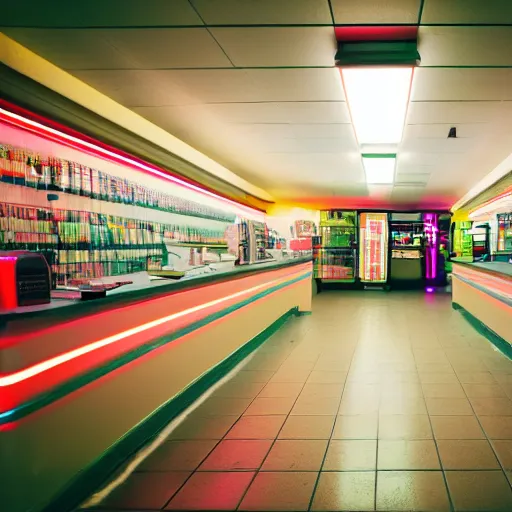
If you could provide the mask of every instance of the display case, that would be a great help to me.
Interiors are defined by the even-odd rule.
[[[387,282],[388,276],[388,213],[375,213],[365,212],[360,214],[359,219],[360,242],[359,261],[359,274],[361,282],[366,283],[382,284]]]
[[[512,254],[512,213],[503,213],[497,215],[498,227],[498,238],[497,251],[499,252]]]
[[[395,284],[416,282],[421,283],[423,279],[424,235],[424,223],[421,213],[392,213],[390,218],[391,252],[390,278]]]
[[[357,240],[356,211],[330,210],[320,212],[320,237],[321,245],[316,247],[314,255],[316,274],[318,278],[324,280],[350,283],[355,281],[357,270],[356,246]]]

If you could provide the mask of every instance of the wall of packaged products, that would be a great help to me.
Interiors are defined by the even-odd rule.
[[[120,178],[75,162],[50,156],[42,156],[28,149],[17,148],[0,142],[0,178],[2,182],[41,190],[56,191],[82,196],[109,202],[137,206],[190,216],[222,221],[231,222],[235,221],[235,215],[197,202],[164,193],[144,186],[129,180]]]
[[[54,276],[54,285],[65,285],[82,280],[112,275],[117,275],[146,270],[159,270],[166,261],[165,238],[183,244],[201,244],[216,245],[225,244],[225,230],[221,228],[213,229],[204,229],[139,220],[91,212],[23,206],[0,202],[0,250],[27,250],[40,252],[44,254],[52,268]]]

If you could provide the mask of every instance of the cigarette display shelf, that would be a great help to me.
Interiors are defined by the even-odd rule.
[[[188,227],[143,221],[81,211],[37,208],[0,203],[0,250],[27,250],[41,253],[46,257],[54,275],[54,285],[65,285],[70,281],[75,281],[147,270],[160,270],[167,256],[164,238],[176,240],[180,244],[192,247],[227,247],[223,230],[192,228]]]
[[[234,214],[146,187],[134,182],[111,175],[74,162],[50,156],[42,156],[29,149],[17,148],[0,142],[0,181],[6,183],[33,188],[41,190],[56,191],[82,196],[109,202],[133,205],[183,215],[228,222],[234,222],[235,218]]]

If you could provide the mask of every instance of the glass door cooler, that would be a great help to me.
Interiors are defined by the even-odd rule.
[[[344,283],[354,283],[356,276],[356,241],[357,237],[356,220],[356,211],[327,210],[321,211],[320,224],[320,239],[316,240],[314,251],[315,260],[314,264],[316,277],[324,281]]]
[[[382,284],[386,283],[388,278],[388,213],[360,213],[359,220],[360,243],[359,260],[359,276],[362,283]]]

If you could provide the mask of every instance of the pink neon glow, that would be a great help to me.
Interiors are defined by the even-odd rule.
[[[65,139],[72,143],[86,148],[99,154],[103,155],[103,157],[120,161],[128,165],[155,175],[189,189],[216,199],[227,204],[237,209],[242,216],[260,220],[263,218],[264,214],[226,198],[192,184],[166,173],[155,167],[137,160],[133,159],[78,138],[59,131],[11,112],[0,107],[0,114],[12,120],[18,121],[30,126],[36,131],[55,136]]]
[[[438,215],[434,213],[424,213],[425,229],[427,237],[427,246],[426,250],[427,254],[426,269],[426,279],[435,279],[437,276],[437,249],[438,251],[437,243],[438,221]]]
[[[427,293],[432,293],[434,292],[434,288],[430,287],[427,287],[426,290]]]
[[[0,376],[0,387],[7,387],[21,382],[62,364],[99,349],[106,346],[116,343],[124,339],[177,319],[208,308],[210,307],[256,291],[274,285],[291,280],[289,276],[285,278],[276,279],[224,297],[169,315],[97,341],[76,349],[59,355],[50,359],[13,373],[6,375]],[[292,275],[292,278],[305,275],[309,270]]]

